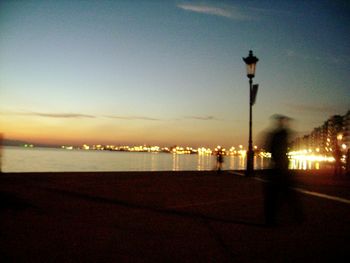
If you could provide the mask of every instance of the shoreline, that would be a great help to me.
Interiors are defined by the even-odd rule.
[[[167,174],[180,175],[178,174],[193,175],[240,175],[244,177],[245,170],[222,170],[219,174],[216,170],[210,169],[212,170],[172,170],[150,171],[47,171],[31,172],[33,171],[25,172],[7,172],[1,171],[0,176],[10,176],[33,175],[94,175],[98,174],[113,175],[124,175],[139,174],[137,175],[146,174],[163,175]],[[290,169],[289,173],[294,176],[315,176],[339,178],[350,178],[345,171],[339,176],[334,176],[334,170],[330,168],[326,169]],[[260,169],[254,171],[253,177],[259,176],[263,176],[274,171],[271,169]]]

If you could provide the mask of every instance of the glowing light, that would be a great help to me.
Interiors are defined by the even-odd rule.
[[[271,158],[271,153],[267,152],[260,152],[259,155],[260,156],[264,158]]]
[[[82,146],[82,149],[87,150],[91,149],[90,148],[90,146],[85,144]]]
[[[73,150],[73,146],[61,146],[62,149],[71,150]]]
[[[208,149],[204,147],[199,148],[197,150],[198,154],[203,155],[211,155],[212,153],[212,151],[209,147]]]
[[[243,150],[239,151],[239,152],[242,157],[246,156],[246,152],[248,152],[246,150]]]
[[[296,160],[302,161],[321,162],[333,162],[335,161],[334,157],[323,155],[318,154],[318,155],[307,153],[308,152],[304,150],[302,151],[293,151],[288,153],[289,157],[290,158]]]

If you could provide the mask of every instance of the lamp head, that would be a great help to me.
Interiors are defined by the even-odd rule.
[[[256,63],[260,60],[258,58],[253,55],[253,51],[251,50],[250,49],[248,57],[242,59],[246,63],[247,69],[247,77],[250,79],[254,78],[255,74],[256,67]]]

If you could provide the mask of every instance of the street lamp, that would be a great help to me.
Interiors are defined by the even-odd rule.
[[[253,51],[250,50],[249,53],[248,57],[242,59],[246,63],[247,71],[247,76],[249,79],[250,96],[249,105],[249,143],[247,155],[247,166],[246,175],[248,176],[252,175],[254,168],[254,155],[252,141],[252,108],[253,104],[254,104],[258,86],[252,84],[252,80],[255,76],[256,64],[259,60],[258,58],[253,55]]]

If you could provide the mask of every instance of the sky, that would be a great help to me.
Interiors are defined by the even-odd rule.
[[[170,1],[29,1],[2,1],[0,3],[0,130],[7,139],[25,140],[38,143],[59,144],[75,144],[158,145],[163,146],[180,145],[213,147],[217,145],[228,147],[248,143],[249,99],[249,86],[243,59],[251,49],[259,59],[253,81],[260,84],[256,103],[253,107],[253,140],[269,125],[269,117],[276,113],[287,115],[295,119],[293,128],[301,134],[309,132],[335,114],[344,115],[350,108],[350,5],[345,1]]]

